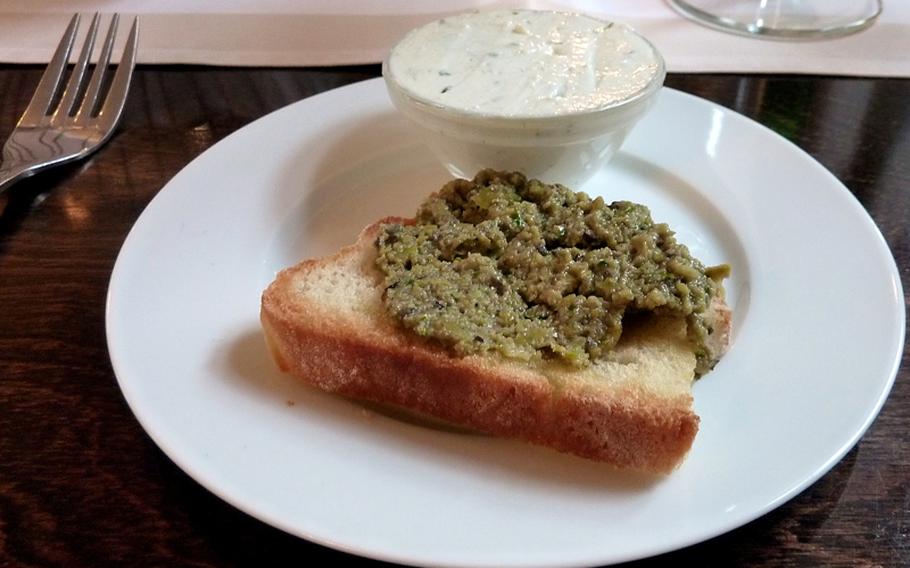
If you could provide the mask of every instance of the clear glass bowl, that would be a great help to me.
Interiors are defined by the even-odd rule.
[[[391,99],[396,108],[414,124],[420,137],[448,170],[457,177],[472,178],[477,171],[486,168],[522,172],[526,175],[550,183],[558,183],[577,188],[610,161],[638,120],[652,107],[666,75],[664,62],[658,51],[649,42],[657,60],[658,70],[644,88],[629,97],[607,105],[583,111],[545,116],[506,116],[461,110],[422,98],[403,87],[391,72],[388,57],[383,64],[383,76]]]

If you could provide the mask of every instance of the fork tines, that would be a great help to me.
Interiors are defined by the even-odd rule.
[[[113,14],[101,51],[87,86],[83,83],[93,53],[101,16],[97,12],[93,17],[78,59],[73,68],[62,94],[60,88],[79,27],[80,14],[73,16],[44,74],[28,107],[20,120],[20,125],[34,125],[83,121],[97,118],[98,121],[115,123],[126,97],[132,69],[135,63],[138,28],[138,17],[134,20],[118,68],[104,97],[102,93],[119,22],[119,14]]]

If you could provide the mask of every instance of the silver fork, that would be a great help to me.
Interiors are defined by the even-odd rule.
[[[113,15],[100,55],[86,87],[85,80],[99,25],[99,15],[95,13],[78,58],[61,95],[60,88],[77,32],[80,18],[78,14],[73,16],[29,104],[3,148],[0,166],[0,193],[17,180],[30,176],[44,169],[87,156],[110,138],[122,114],[135,64],[138,40],[138,17],[134,21],[119,64],[105,96],[101,96],[120,17]]]

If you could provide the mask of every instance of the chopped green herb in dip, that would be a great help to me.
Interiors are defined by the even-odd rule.
[[[389,314],[419,335],[437,340],[462,355],[493,352],[520,360],[555,359],[580,368],[607,354],[621,338],[624,318],[641,313],[685,317],[694,352],[702,359],[711,326],[706,316],[712,298],[721,291],[719,282],[730,270],[724,265],[707,269],[677,240],[667,225],[653,222],[646,206],[623,201],[610,204],[557,184],[550,185],[515,174],[484,170],[472,180],[453,180],[421,205],[414,224],[385,224],[379,237],[377,265],[385,275],[384,303]]]

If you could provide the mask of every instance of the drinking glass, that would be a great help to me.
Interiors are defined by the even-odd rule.
[[[858,32],[872,25],[882,11],[882,0],[668,0],[669,4],[683,15],[701,24],[717,29],[746,36],[773,39],[819,39],[842,36]]]

